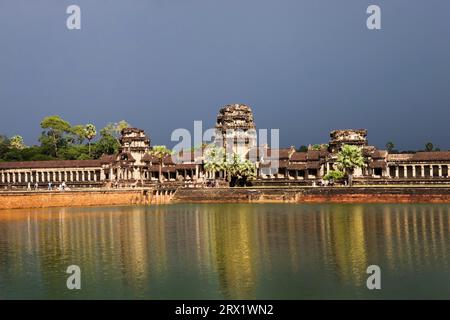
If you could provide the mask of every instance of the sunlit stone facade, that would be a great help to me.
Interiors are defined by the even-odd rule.
[[[317,184],[329,172],[336,169],[337,155],[344,144],[360,147],[367,164],[362,168],[357,168],[354,173],[355,182],[371,184],[407,183],[430,184],[436,183],[443,184],[450,183],[450,151],[421,152],[406,154],[391,154],[368,144],[366,129],[353,129],[335,130],[330,133],[329,143],[316,148],[310,147],[304,152],[298,152],[294,147],[271,149],[267,145],[257,146],[256,128],[251,107],[241,104],[223,106],[218,113],[215,127],[217,144],[226,148],[228,152],[234,152],[240,154],[242,158],[250,159],[255,163],[258,173],[256,184],[269,184],[308,185]],[[0,188],[47,186],[50,182],[55,185],[65,182],[69,186],[92,187],[145,186],[159,182],[159,161],[147,153],[151,148],[150,139],[142,129],[126,128],[121,132],[119,153],[111,155],[104,155],[98,160],[65,160],[14,162],[0,162]],[[203,182],[208,179],[225,177],[224,172],[220,172],[214,177],[204,170],[203,157],[192,151],[188,151],[188,156],[182,157],[184,161],[175,163],[171,156],[166,157],[161,168],[161,180],[165,182]]]
[[[359,146],[367,164],[362,168],[355,168],[354,177],[364,183],[386,183],[409,183],[428,184],[439,183],[446,184],[450,183],[450,151],[419,152],[408,154],[391,154],[384,150],[380,150],[368,144],[367,137],[367,129],[346,129],[344,130],[335,130],[330,133],[330,140],[328,145],[324,145],[318,150],[309,149],[305,152],[292,151],[293,148],[279,149],[279,168],[276,173],[270,176],[259,175],[261,179],[277,181],[284,180],[291,181],[299,180],[307,182],[319,180],[329,172],[337,169],[336,162],[338,154],[343,144]]]

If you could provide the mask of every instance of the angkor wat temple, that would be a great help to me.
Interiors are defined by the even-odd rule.
[[[361,148],[367,164],[362,168],[357,168],[354,173],[355,183],[366,184],[450,184],[449,168],[450,164],[450,152],[446,151],[420,152],[404,154],[393,154],[369,145],[367,139],[367,130],[363,129],[334,130],[330,134],[329,144],[314,148],[310,147],[304,152],[297,151],[294,147],[273,149],[265,145],[257,145],[256,128],[250,106],[235,104],[222,107],[217,117],[215,143],[255,162],[258,174],[254,185],[316,185],[329,171],[334,170],[338,152],[344,144],[355,145]],[[103,156],[97,160],[64,160],[17,162],[0,162],[0,187],[21,188],[33,184],[45,186],[50,182],[56,184],[64,182],[71,187],[79,187],[143,186],[155,184],[159,179],[159,161],[148,153],[151,148],[150,140],[142,129],[127,128],[122,131],[120,141],[121,146],[117,154]],[[161,172],[163,182],[194,182],[202,183],[208,179],[225,177],[224,172],[215,172],[216,177],[204,169],[204,157],[202,152],[186,151],[181,161],[174,161],[173,156],[167,156],[163,161]]]

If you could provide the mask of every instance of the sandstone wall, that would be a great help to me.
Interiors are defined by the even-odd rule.
[[[0,192],[0,209],[32,208],[55,207],[93,206],[112,205],[126,205],[145,204],[150,202],[152,197],[151,193],[146,192],[142,190],[100,190],[96,191],[77,191],[55,192],[46,192],[42,191],[36,192]]]
[[[278,203],[282,202],[293,203],[321,203],[325,202],[340,203],[450,203],[450,188],[431,187],[401,188],[384,187],[370,188],[329,188],[212,188],[196,189],[192,188],[180,189],[173,195],[156,194],[151,190],[100,190],[56,192],[0,192],[0,209],[59,207],[122,205],[132,205],[155,204],[174,202],[201,202],[224,203],[228,202],[259,203]]]
[[[382,187],[370,188],[328,188],[257,188],[253,189],[249,188],[237,188],[233,189],[225,188],[203,189],[181,189],[176,192],[173,201],[176,202],[247,202],[264,203],[279,202],[302,203],[320,203],[324,202],[343,203],[450,203],[450,188],[439,188],[435,187],[431,188],[422,187],[410,188],[386,188]]]

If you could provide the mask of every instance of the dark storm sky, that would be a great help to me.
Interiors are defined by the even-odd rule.
[[[145,129],[152,139],[153,144],[169,144],[172,130],[178,128],[192,129],[194,120],[203,120],[206,126],[212,126],[220,106],[237,102],[252,105],[257,128],[280,128],[281,144],[285,146],[327,142],[329,131],[336,128],[368,128],[369,142],[382,148],[391,139],[399,149],[421,148],[430,140],[443,149],[450,149],[450,0],[371,0],[121,0],[39,0],[0,0],[0,134],[22,134],[27,144],[35,144],[40,131],[39,122],[45,115],[58,114],[73,124],[94,123],[100,130],[107,122],[125,119],[135,126]],[[382,10],[382,31],[369,31],[366,27],[366,10],[369,4],[379,4]],[[82,12],[82,30],[70,32],[66,27],[66,7],[71,4],[80,5]]]

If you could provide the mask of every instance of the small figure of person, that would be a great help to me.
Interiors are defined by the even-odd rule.
[[[27,191],[30,191],[31,189],[31,184],[32,183],[28,182],[27,187]]]
[[[66,184],[64,180],[61,185],[61,189],[63,192],[66,188]]]
[[[36,181],[34,185],[36,191],[37,190],[38,190],[39,185],[38,184]]]
[[[48,190],[52,190],[52,182],[49,182],[48,185]]]

